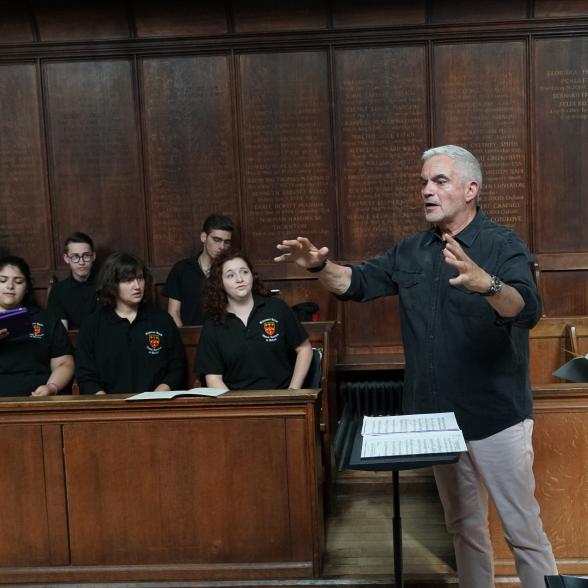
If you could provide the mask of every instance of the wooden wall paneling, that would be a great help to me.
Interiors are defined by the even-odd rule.
[[[499,42],[440,44],[434,47],[433,75],[434,79],[434,117],[435,123],[434,144],[456,144],[466,148],[479,158],[484,178],[481,196],[481,205],[486,214],[495,221],[513,229],[527,242],[530,236],[528,211],[530,196],[528,172],[528,140],[526,42],[517,40]]]
[[[2,63],[0,67],[0,176],[2,180],[0,184],[0,255],[10,254],[19,255],[27,259],[33,270],[49,269],[53,262],[51,251],[51,214],[47,191],[40,109],[40,91],[38,85],[38,69],[34,63]]]
[[[338,28],[373,27],[382,27],[425,24],[426,20],[426,5],[425,0],[397,0],[392,3],[387,0],[365,0],[360,3],[350,0],[333,0],[331,4],[333,27]]]
[[[71,231],[81,230],[92,235],[101,256],[115,250],[125,250],[147,258],[145,208],[138,143],[138,120],[133,83],[134,78],[132,61],[124,59],[89,61],[49,62],[45,64],[48,140],[50,148],[50,171],[57,216],[54,220],[56,248],[60,254],[63,241]]]
[[[264,283],[269,289],[278,289],[280,297],[290,306],[305,302],[315,302],[319,307],[319,314],[320,320],[332,320],[336,319],[337,313],[337,299],[322,286],[317,279],[295,280],[283,279],[285,280],[265,280]]]
[[[541,508],[541,515],[545,530],[552,545],[560,573],[569,574],[584,574],[587,562],[588,529],[585,524],[588,513],[588,503],[585,499],[585,489],[588,482],[588,431],[585,398],[582,405],[574,399],[569,400],[562,395],[562,400],[557,400],[557,392],[553,391],[549,400],[535,401],[534,430],[534,440],[536,496]],[[490,527],[494,552],[496,574],[515,574],[512,555],[504,540],[496,511],[491,504],[490,515]],[[565,393],[565,386],[560,390]]]
[[[286,437],[283,420],[272,418],[250,418],[244,415],[238,423],[235,419],[206,419],[65,424],[64,431],[72,560],[73,565],[205,563],[267,561],[285,561],[292,552],[289,515],[288,468],[284,461]]]
[[[41,42],[61,41],[123,39],[130,37],[130,31],[126,3],[113,0],[88,0],[84,2],[53,0],[33,0],[31,4],[35,16]]]
[[[278,2],[274,0],[232,0],[235,32],[254,32],[326,29],[328,24],[328,16],[325,0],[282,0]]]
[[[588,15],[588,0],[534,0],[534,17],[563,17],[586,16]]]
[[[335,245],[336,223],[334,186],[332,174],[331,131],[326,53],[321,51],[245,54],[239,56],[242,131],[241,144],[244,192],[244,240],[248,253],[255,259],[270,263],[275,255],[275,245],[283,239],[306,235],[317,245],[327,246],[336,254]]]
[[[133,7],[137,37],[175,37],[205,35],[219,35],[228,33],[228,21],[224,3],[213,0],[205,0],[195,3],[184,0],[169,0],[165,2],[158,0],[134,0]]]
[[[500,0],[431,0],[430,5],[430,11],[429,22],[436,24],[449,24],[465,22],[475,23],[486,21],[496,21],[516,19],[524,19],[528,17],[528,0],[511,0],[507,2]]]
[[[0,4],[0,44],[9,43],[27,43],[35,40],[29,12],[27,6],[23,3],[9,5],[7,2]]]
[[[561,253],[588,251],[588,210],[585,205],[588,168],[587,148],[588,142],[588,90],[588,37],[537,39],[534,45],[534,120],[536,140],[535,145],[535,196],[534,219],[536,252]]]
[[[425,47],[404,47],[336,50],[335,55],[337,121],[336,125],[338,149],[341,158],[339,212],[341,232],[340,245],[340,258],[350,260],[366,259],[382,253],[400,239],[426,227],[419,194],[420,156],[428,142],[427,107],[427,77]]]
[[[67,540],[58,545],[56,536],[52,531],[51,524],[56,519],[48,509],[57,506],[63,512],[64,504],[57,505],[50,498],[51,490],[46,487],[45,479],[43,437],[41,425],[2,424],[0,428],[0,444],[2,448],[2,476],[0,476],[0,515],[2,522],[2,533],[0,533],[0,560],[3,566],[38,566],[68,564],[67,560],[53,556],[59,552],[67,554]],[[57,465],[61,455],[59,451],[50,455]],[[52,547],[51,541],[57,542]]]
[[[551,317],[562,316],[577,316],[588,315],[588,270],[566,271],[542,272],[541,277],[541,290],[544,314]]]
[[[400,335],[400,319],[398,307],[398,296],[384,298],[366,303],[347,302],[343,303],[344,347],[347,354],[351,356],[362,352],[371,355],[382,353],[401,351],[402,341]]]
[[[149,212],[152,220],[152,260],[155,265],[171,265],[179,259],[196,253],[201,248],[200,233],[203,222],[210,213],[219,212],[229,214],[238,224],[239,214],[239,190],[235,165],[231,84],[229,57],[222,56],[185,56],[144,58],[141,62],[145,155]]]

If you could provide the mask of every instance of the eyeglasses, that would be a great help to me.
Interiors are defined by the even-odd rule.
[[[91,253],[85,253],[81,255],[77,254],[68,255],[67,258],[73,263],[78,263],[81,261],[85,261],[83,262],[88,263],[92,260],[93,254]]]

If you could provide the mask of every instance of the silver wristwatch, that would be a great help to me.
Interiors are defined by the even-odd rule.
[[[488,297],[496,295],[503,287],[503,283],[496,275],[490,275],[490,285],[489,289],[485,292],[480,293],[481,296],[486,296]]]

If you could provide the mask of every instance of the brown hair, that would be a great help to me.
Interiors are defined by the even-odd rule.
[[[226,262],[238,258],[243,259],[250,270],[253,278],[252,293],[263,296],[268,296],[270,293],[260,279],[247,256],[238,251],[225,251],[213,260],[210,270],[205,299],[205,312],[207,316],[217,324],[223,324],[226,320],[228,300],[223,284],[222,272],[223,266]]]
[[[152,277],[147,267],[141,259],[131,254],[121,252],[117,252],[110,255],[106,260],[98,276],[98,287],[99,301],[104,308],[115,308],[118,294],[118,287],[120,282],[142,276],[145,280],[145,288],[143,302],[149,301],[151,293],[152,281]]]

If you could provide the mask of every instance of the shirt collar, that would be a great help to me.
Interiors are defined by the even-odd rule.
[[[487,217],[479,207],[477,207],[475,216],[473,219],[461,232],[454,236],[455,239],[470,249],[480,232],[481,228]],[[426,240],[426,244],[431,244],[434,242],[442,241],[442,235],[437,225],[429,229],[429,235]]]
[[[121,317],[116,313],[114,309],[110,308],[105,310],[107,318],[111,323],[115,324],[119,322],[124,321],[129,322],[128,319]],[[139,307],[137,315],[135,319],[132,324],[144,320],[148,312],[147,304],[141,303]]]

